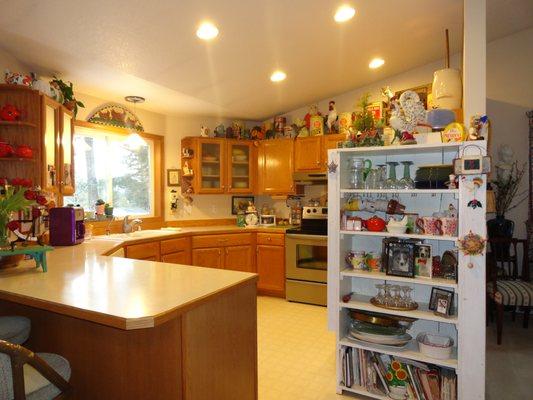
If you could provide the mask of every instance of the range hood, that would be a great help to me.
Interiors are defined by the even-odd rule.
[[[294,172],[293,175],[293,181],[298,185],[323,185],[327,184],[327,172]]]

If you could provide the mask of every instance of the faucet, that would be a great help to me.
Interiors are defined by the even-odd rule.
[[[143,221],[142,220],[137,218],[132,220],[130,224],[129,219],[129,215],[126,215],[123,220],[122,228],[124,233],[129,233],[133,232],[135,227],[139,227],[138,228],[137,230],[141,230],[141,225]]]

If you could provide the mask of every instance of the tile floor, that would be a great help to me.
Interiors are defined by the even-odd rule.
[[[258,297],[258,354],[259,400],[336,400],[351,399],[355,397],[336,395],[335,390],[335,345],[334,334],[327,330],[327,321],[326,308],[295,303],[290,303],[282,299],[266,297]],[[531,398],[531,383],[533,379],[533,327],[527,330],[521,328],[521,315],[514,324],[507,315],[503,335],[503,344],[497,347],[495,335],[496,328],[494,323],[487,328],[487,400],[515,400]]]

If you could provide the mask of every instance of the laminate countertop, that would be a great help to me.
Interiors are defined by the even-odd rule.
[[[112,253],[126,244],[196,234],[251,232],[284,232],[286,228],[261,228],[247,229],[230,226],[210,226],[206,227],[183,228],[179,231],[165,230],[143,237],[123,235],[97,236],[76,246],[58,247],[48,254],[48,272],[43,273],[41,269],[34,269],[34,261],[26,261],[16,268],[0,271],[0,299],[22,304],[126,330],[153,327],[171,319],[213,296],[257,279],[257,274],[234,271],[105,256]]]

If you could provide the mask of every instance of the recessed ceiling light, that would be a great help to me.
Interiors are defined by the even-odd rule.
[[[356,11],[353,7],[346,5],[341,5],[337,10],[334,16],[335,21],[339,23],[345,22],[349,20],[354,17]]]
[[[219,31],[217,27],[213,24],[210,22],[203,22],[199,27],[196,32],[197,37],[198,37],[203,40],[210,40],[218,36]]]
[[[277,70],[272,74],[270,78],[272,82],[278,82],[282,81],[286,79],[286,73],[280,70]]]
[[[373,58],[369,64],[369,68],[374,69],[381,67],[385,62],[383,59],[379,58]]]

